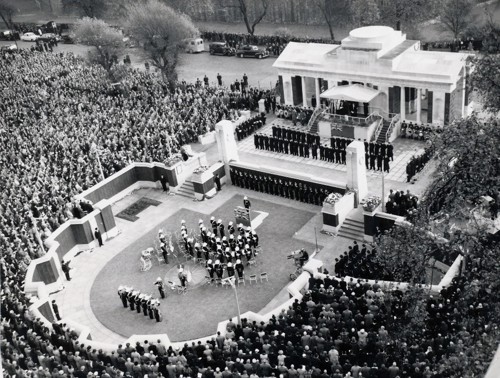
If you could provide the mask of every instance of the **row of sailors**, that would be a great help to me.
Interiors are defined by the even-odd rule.
[[[118,290],[118,294],[122,302],[124,308],[129,307],[131,311],[136,310],[137,313],[143,312],[144,316],[149,316],[150,319],[156,319],[157,323],[162,321],[162,315],[160,309],[159,310],[160,303],[158,299],[152,298],[152,295],[147,295],[143,293],[142,294],[139,290],[135,290],[131,287],[123,286],[119,286]]]
[[[216,259],[213,263],[211,259],[207,261],[206,266],[207,271],[211,279],[215,279],[214,275],[216,275],[218,279],[222,279],[224,277],[224,273],[226,273],[227,278],[234,277],[236,273],[239,278],[243,278],[244,274],[244,266],[241,260],[237,259],[235,263],[229,262],[225,265],[220,259]]]
[[[260,128],[265,124],[266,118],[264,114],[262,114],[249,119],[243,122],[237,126],[235,130],[238,141],[242,140],[253,133]]]
[[[309,145],[315,145],[320,146],[320,137],[318,134],[314,134],[286,127],[276,126],[272,126],[272,135],[274,138],[291,141],[294,141],[302,143],[306,143]]]

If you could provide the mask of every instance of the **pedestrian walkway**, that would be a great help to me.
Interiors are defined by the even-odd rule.
[[[424,142],[411,139],[406,139],[398,138],[393,142],[394,150],[394,160],[390,164],[390,172],[385,174],[385,179],[400,182],[406,182],[406,166],[412,157],[423,153],[425,146]],[[238,143],[238,151],[268,157],[274,159],[303,164],[307,166],[315,166],[342,172],[347,172],[347,165],[328,162],[317,159],[307,158],[281,153],[264,150],[255,148],[253,135],[249,136]],[[284,126],[302,131],[307,132],[307,126],[293,126],[291,121],[279,118],[275,119],[263,126],[258,132],[268,135],[272,135],[272,128],[274,125],[283,127]],[[367,170],[367,178],[381,178],[383,172],[377,171]],[[320,143],[330,145],[330,140],[323,137]]]

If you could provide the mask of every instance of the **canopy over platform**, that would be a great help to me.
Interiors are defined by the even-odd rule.
[[[323,92],[320,96],[322,98],[337,100],[343,100],[348,101],[368,103],[378,95],[380,91],[358,84],[351,84],[353,85],[336,86]]]

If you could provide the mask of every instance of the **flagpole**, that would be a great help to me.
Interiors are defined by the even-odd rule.
[[[239,325],[241,325],[241,317],[239,301],[237,293],[236,285],[235,284],[235,280],[234,276],[230,278],[229,281],[233,289],[235,294],[235,298],[237,306],[237,320]]]

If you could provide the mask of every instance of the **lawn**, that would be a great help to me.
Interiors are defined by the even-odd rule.
[[[208,225],[210,217],[190,210],[183,209],[158,222],[158,226],[122,251],[103,268],[92,285],[90,298],[92,310],[100,322],[112,331],[127,337],[133,334],[146,334],[167,333],[172,341],[181,341],[206,336],[215,333],[217,323],[237,314],[233,290],[208,286],[196,286],[185,295],[179,295],[169,290],[166,298],[160,305],[165,320],[160,323],[124,308],[117,294],[117,286],[122,285],[129,285],[143,292],[159,296],[154,283],[157,277],[165,277],[166,273],[175,266],[175,261],[161,266],[155,261],[152,269],[147,272],[139,272],[139,257],[140,251],[152,245],[160,227],[169,232],[180,230],[180,220],[185,220],[189,228],[196,229],[200,218]],[[269,282],[238,287],[241,312],[252,311],[257,312],[276,296],[283,287],[289,283],[289,274],[293,269],[293,265],[286,258],[290,251],[303,247],[312,252],[314,245],[294,239],[295,232],[305,225],[316,213],[300,210],[266,201],[250,198],[253,210],[270,213],[257,229],[263,251],[258,257],[258,264],[254,267],[247,267],[245,271],[247,275],[267,271],[269,275]],[[222,219],[226,225],[230,220],[234,221],[233,211],[235,207],[242,204],[242,196],[235,195],[211,215]]]

